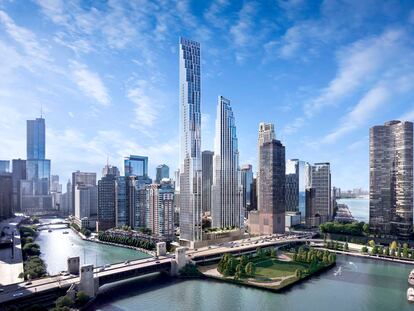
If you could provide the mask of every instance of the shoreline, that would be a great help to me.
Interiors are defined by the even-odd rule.
[[[157,256],[156,255],[156,252],[136,247],[120,244],[110,242],[102,241],[98,240],[100,239],[94,239],[88,238],[71,226],[70,225],[70,229],[71,229],[83,240],[95,243],[108,245],[118,247],[126,248],[136,250],[143,253],[147,254],[153,257]]]
[[[391,258],[380,256],[375,256],[367,254],[362,254],[353,252],[329,249],[328,248],[320,247],[315,246],[315,248],[323,250],[327,250],[339,254],[352,256],[357,257],[370,259],[383,261],[405,264],[414,265],[414,260],[407,260],[396,258]]]

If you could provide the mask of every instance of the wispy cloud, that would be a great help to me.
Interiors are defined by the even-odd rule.
[[[386,103],[390,96],[390,91],[386,87],[382,86],[377,86],[367,92],[353,109],[344,118],[340,127],[335,130],[324,137],[322,142],[327,143],[333,143],[335,142],[344,135],[356,129],[362,125],[368,120],[373,117],[374,113],[385,103]]]
[[[73,61],[71,66],[73,75],[74,81],[78,86],[81,91],[85,93],[87,96],[96,100],[96,102],[104,106],[108,106],[110,103],[110,98],[107,90],[102,80],[98,74],[89,70],[87,66],[78,62]]]

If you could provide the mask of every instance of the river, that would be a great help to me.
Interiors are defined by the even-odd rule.
[[[81,265],[86,264],[92,264],[98,266],[142,258],[147,258],[151,255],[131,249],[96,243],[82,240],[72,229],[57,229],[63,226],[56,225],[51,227],[52,231],[44,230],[40,231],[39,235],[35,241],[40,245],[41,257],[47,265],[47,270],[50,275],[54,275],[64,270],[67,270],[66,262],[68,257],[80,256]],[[57,222],[62,219],[41,219],[42,223]],[[65,230],[69,234],[62,234]]]
[[[414,309],[406,300],[406,291],[408,287],[407,278],[409,273],[414,266],[379,261],[348,256],[339,255],[336,267],[285,292],[278,294],[262,290],[213,281],[201,280],[174,281],[168,278],[155,276],[135,280],[116,285],[103,286],[95,304],[90,310],[116,311],[125,310],[135,310],[158,311],[163,310],[176,311],[210,310],[236,311],[269,310],[313,310],[324,311],[367,310],[384,311],[397,310],[401,311]],[[341,274],[335,276],[334,272],[341,268]]]

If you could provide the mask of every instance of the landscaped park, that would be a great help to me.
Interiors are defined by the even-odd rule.
[[[225,281],[277,291],[294,284],[335,265],[336,259],[336,255],[326,250],[319,250],[305,247],[301,247],[293,250],[277,253],[276,249],[272,248],[263,250],[258,248],[255,254],[252,255],[236,257],[230,254],[224,254],[219,263],[214,265],[200,267],[200,270],[205,276]]]

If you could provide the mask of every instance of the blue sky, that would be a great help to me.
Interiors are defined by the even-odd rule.
[[[47,155],[52,161],[52,170],[65,181],[73,170],[96,171],[99,175],[108,155],[110,163],[122,167],[122,157],[132,154],[149,155],[151,176],[156,165],[166,162],[173,171],[178,167],[178,39],[180,35],[199,41],[202,47],[202,149],[213,149],[215,112],[218,94],[231,100],[237,126],[241,164],[251,163],[256,167],[258,123],[263,121],[275,123],[277,137],[286,145],[286,158],[297,158],[311,162],[331,161],[333,184],[343,188],[368,187],[368,127],[393,119],[414,120],[414,3],[410,1],[307,1],[303,0],[285,1],[163,1],[61,1],[57,0],[17,1],[0,0],[0,123],[0,159],[25,158],[25,120],[38,116],[42,105],[47,125]]]

